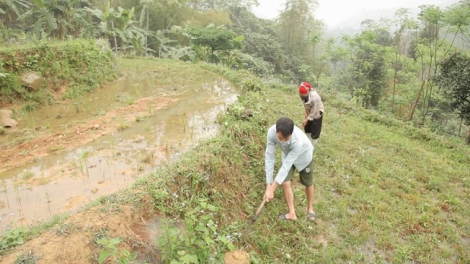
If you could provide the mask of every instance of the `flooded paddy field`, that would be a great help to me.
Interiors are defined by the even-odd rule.
[[[154,171],[157,167],[172,161],[203,139],[216,135],[218,131],[218,126],[215,121],[218,114],[226,109],[228,105],[236,100],[236,92],[230,83],[215,74],[199,69],[176,73],[150,67],[142,67],[130,65],[129,71],[117,80],[78,99],[63,101],[57,104],[46,106],[31,112],[17,112],[18,126],[0,137],[0,229],[14,228],[46,221],[56,214],[68,214],[76,212],[86,204],[100,197],[131,186],[137,179]],[[183,75],[179,78],[169,77]]]

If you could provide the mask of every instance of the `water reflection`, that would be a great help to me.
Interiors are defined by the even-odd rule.
[[[137,178],[152,172],[157,167],[167,163],[190,148],[200,140],[214,135],[219,131],[214,121],[217,115],[236,99],[236,92],[228,82],[213,77],[201,84],[171,92],[171,98],[163,108],[149,110],[152,114],[141,118],[135,122],[129,123],[127,128],[102,135],[93,141],[57,155],[51,155],[40,158],[33,163],[1,173],[0,214],[0,227],[2,232],[5,228],[24,226],[49,219],[54,214],[75,212],[85,204],[97,198],[131,186]],[[137,100],[139,96],[157,98],[161,96],[169,96],[169,91],[162,89],[139,89],[139,95],[132,94],[136,80],[122,79],[114,84],[66,106],[50,106],[31,115],[38,115],[30,119],[48,126],[47,132],[58,131],[81,121],[89,119],[101,112],[119,108],[132,103],[128,100]],[[13,138],[12,133],[1,139],[3,143]],[[154,83],[146,80],[147,86]],[[31,124],[23,123],[23,128]],[[93,133],[101,133],[99,128]],[[76,111],[77,104],[81,109]]]

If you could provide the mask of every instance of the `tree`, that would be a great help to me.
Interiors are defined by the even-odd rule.
[[[188,28],[186,32],[190,37],[193,45],[200,46],[205,46],[210,47],[211,51],[211,62],[216,62],[219,60],[215,56],[215,50],[230,50],[234,48],[241,48],[240,41],[236,40],[236,35],[233,31],[225,29],[223,26],[216,27],[210,24],[207,28]]]
[[[454,36],[451,42],[456,44],[464,48],[470,48],[470,33],[468,30],[470,23],[470,0],[466,0],[459,3],[448,8],[444,13],[443,21],[449,25],[451,30],[454,32]]]
[[[462,53],[458,52],[452,54],[440,62],[439,63],[439,71],[437,75],[434,79],[439,88],[444,90],[446,94],[451,101],[451,106],[454,110],[458,110],[460,118],[464,120],[467,125],[470,125],[470,57]],[[470,141],[467,138],[467,143]]]
[[[13,27],[13,21],[17,19],[20,14],[24,12],[22,11],[30,8],[30,4],[29,1],[25,0],[0,0],[0,25],[3,25],[8,29]]]
[[[245,7],[249,9],[253,6],[258,6],[259,4],[257,0],[193,0],[191,4],[193,8],[200,10],[214,9],[223,10],[227,9],[231,7]]]
[[[129,10],[119,7],[116,10],[110,6],[109,2],[104,12],[99,9],[91,9],[87,8],[87,10],[97,17],[100,21],[99,30],[100,28],[100,34],[104,34],[106,38],[110,35],[113,37],[115,50],[117,51],[119,46],[121,51],[124,51],[129,44],[133,46],[134,50],[142,50],[141,41],[147,33],[142,29],[137,26],[137,22],[133,20],[134,12],[134,7]],[[119,37],[120,45],[118,44],[117,37]]]
[[[287,0],[285,4],[284,11],[281,12],[279,16],[279,35],[287,50],[287,53],[292,54],[299,54],[303,55],[308,54],[308,48],[307,44],[309,43],[310,32],[314,31],[315,27],[315,20],[313,16],[315,8],[318,4],[316,0]]]
[[[432,5],[422,5],[418,18],[423,26],[418,43],[415,48],[417,60],[421,66],[420,76],[422,81],[426,81],[426,85],[424,86],[424,90],[419,89],[417,98],[422,98],[421,103],[421,112],[422,118],[421,122],[424,124],[427,116],[430,110],[431,105],[436,105],[433,103],[434,87],[432,82],[427,81],[433,78],[437,70],[437,66],[438,56],[444,52],[442,51],[447,50],[445,36],[441,39],[439,32],[443,25],[443,13],[440,8]],[[421,97],[421,91],[425,92]]]
[[[146,32],[144,40],[143,38],[143,43],[141,43],[144,49],[144,53],[146,57],[148,54],[148,45],[149,25],[150,15],[149,4],[153,4],[153,0],[140,0],[140,5],[142,5],[142,8],[139,21],[139,27],[141,28],[145,28],[145,32]]]
[[[335,42],[334,38],[329,38],[324,40],[320,41],[320,47],[321,53],[320,51],[320,56],[317,56],[315,62],[313,69],[313,74],[312,78],[308,78],[315,80],[315,85],[317,86],[321,84],[320,78],[322,78],[322,74],[326,75],[330,73],[329,62],[331,60],[332,56],[332,52]]]
[[[416,22],[409,18],[410,12],[408,9],[402,8],[395,12],[395,26],[397,29],[394,33],[394,59],[392,64],[393,74],[393,81],[392,96],[391,109],[392,113],[395,113],[395,97],[397,94],[397,89],[400,82],[402,78],[399,78],[400,74],[407,68],[404,67],[405,63],[402,61],[406,58],[401,56],[406,54],[409,43],[406,34],[408,30],[418,27],[417,26]]]
[[[340,66],[340,74],[348,86],[351,96],[360,99],[363,107],[372,108],[376,108],[381,100],[386,87],[386,80],[388,56],[387,56],[390,51],[390,47],[385,47],[377,43],[378,39],[378,34],[371,30],[366,30],[355,37],[343,36],[342,42],[346,45],[346,48],[339,48],[332,58],[333,63]]]
[[[314,15],[315,9],[318,4],[318,0],[287,0],[284,6],[284,10],[279,14],[277,35],[283,45],[283,48],[289,59],[285,61],[285,73],[291,76],[289,81],[294,81],[298,83],[301,81],[316,81],[311,80],[316,63],[314,53],[316,47],[320,40],[324,25],[321,21],[315,19]]]
[[[31,31],[39,38],[44,33],[48,36],[60,39],[64,39],[68,36],[80,36],[82,33],[84,28],[87,28],[92,25],[88,22],[86,12],[84,8],[89,5],[88,0],[34,0],[32,8],[21,15],[18,19],[25,21]]]
[[[276,25],[275,21],[258,18],[246,8],[242,7],[232,7],[230,10],[230,17],[232,21],[232,29],[239,35],[243,34],[245,38],[243,44],[242,52],[257,58],[257,62],[253,64],[251,60],[245,67],[245,69],[248,65],[248,69],[261,74],[274,71],[277,73],[281,73],[284,68],[284,61],[287,56],[276,34]]]

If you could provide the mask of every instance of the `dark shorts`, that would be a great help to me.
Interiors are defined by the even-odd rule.
[[[313,185],[313,159],[306,168],[305,168],[301,171],[299,171],[300,181],[301,184],[305,186],[309,186]],[[292,166],[288,173],[288,174],[284,182],[288,181],[292,181],[293,179],[295,168],[296,167]]]
[[[312,120],[309,120],[305,126],[305,132],[307,133],[311,133],[311,138],[313,139],[317,139],[320,137],[322,126],[323,112],[321,112],[321,114],[320,118]]]

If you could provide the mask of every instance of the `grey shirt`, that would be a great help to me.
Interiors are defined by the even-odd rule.
[[[266,183],[269,184],[273,183],[273,178],[275,159],[275,154],[276,146],[279,146],[281,150],[282,165],[277,174],[274,180],[279,184],[282,184],[287,176],[290,169],[294,165],[297,170],[300,171],[307,167],[312,160],[313,156],[313,146],[311,142],[304,132],[299,128],[295,126],[290,140],[285,143],[279,141],[276,135],[276,125],[269,128],[267,135],[267,144],[265,154],[265,161]]]
[[[306,117],[310,120],[312,120],[320,118],[322,114],[320,113],[324,113],[324,106],[320,96],[317,92],[317,91],[313,89],[309,91],[308,96],[308,101],[304,103],[304,107],[308,116]]]

